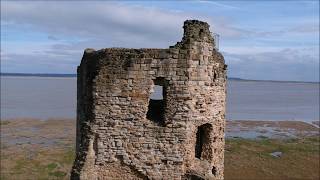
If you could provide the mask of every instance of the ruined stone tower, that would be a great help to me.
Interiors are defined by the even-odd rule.
[[[223,179],[224,163],[224,142],[226,91],[226,66],[222,55],[217,51],[207,23],[195,20],[186,20],[184,24],[184,33],[182,41],[167,49],[139,49],[109,48],[96,51],[92,49],[86,49],[78,70],[78,85],[76,158],[71,175],[71,179],[167,179]],[[162,89],[162,97],[153,100],[151,94],[158,89]]]

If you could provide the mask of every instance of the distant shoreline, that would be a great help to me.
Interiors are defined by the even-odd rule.
[[[229,81],[236,81],[251,82],[265,82],[280,83],[305,83],[316,84],[320,84],[320,82],[304,81],[287,81],[283,80],[285,81],[277,80],[255,80],[249,79],[233,78],[228,78]]]
[[[1,73],[0,76],[4,76],[19,77],[77,77],[77,75],[75,74],[53,74],[37,73]]]
[[[64,78],[76,78],[77,76],[77,74],[54,74],[36,73],[0,73],[0,77],[38,77],[45,77]],[[320,82],[304,81],[293,81],[269,80],[260,80],[246,79],[230,77],[229,76],[228,80],[232,81],[236,81],[253,82],[266,82],[285,83],[306,83],[319,84]]]
[[[78,77],[72,77],[64,76],[66,77],[60,76],[55,76],[57,77],[53,76],[11,76],[5,75],[7,76],[0,76],[1,78],[12,79],[54,79],[69,80],[74,80]]]

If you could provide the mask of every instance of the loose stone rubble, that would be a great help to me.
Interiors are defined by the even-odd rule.
[[[96,51],[92,49],[86,49],[78,70],[78,82],[76,158],[71,174],[71,179],[223,179],[224,163],[224,144],[226,92],[226,67],[223,56],[214,48],[214,40],[211,35],[208,24],[197,20],[186,20],[184,24],[184,35],[182,41],[166,49],[139,49],[109,48]],[[163,87],[163,99],[158,101],[150,98],[156,84]]]

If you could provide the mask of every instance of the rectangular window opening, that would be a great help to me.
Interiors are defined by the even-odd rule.
[[[165,118],[164,116],[165,112],[166,94],[166,82],[164,78],[158,78],[154,80],[154,87],[153,92],[150,97],[149,102],[147,115],[147,119],[148,119],[159,124],[160,125],[164,125]]]

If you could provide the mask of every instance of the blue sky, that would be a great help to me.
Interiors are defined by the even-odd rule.
[[[111,47],[118,47],[141,48],[145,47],[158,48],[166,48],[181,40],[183,21],[187,19],[196,19],[207,21],[210,25],[211,31],[220,34],[220,50],[223,54],[228,65],[228,76],[252,79],[275,80],[319,81],[319,1],[314,0],[292,1],[210,1],[198,0],[196,1],[81,1],[29,1],[25,2],[17,1],[1,1],[1,72],[46,73],[76,73],[76,68],[80,62],[84,49],[88,47],[97,49]]]

